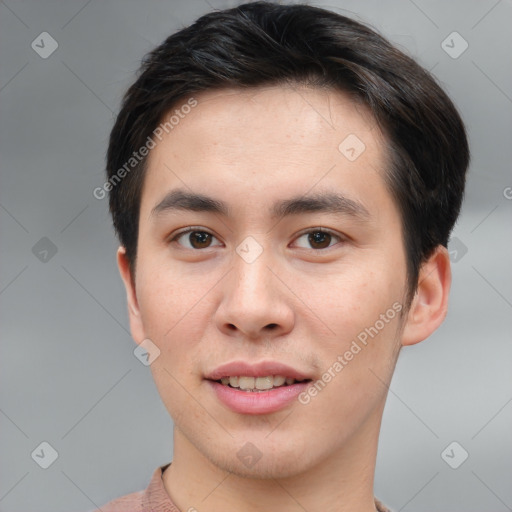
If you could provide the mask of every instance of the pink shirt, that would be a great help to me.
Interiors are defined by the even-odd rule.
[[[101,507],[95,512],[182,512],[174,505],[166,491],[163,482],[162,475],[165,470],[170,464],[155,469],[150,482],[148,486],[145,490],[129,494],[116,499]],[[382,504],[379,500],[375,499],[375,502],[378,512],[392,512]]]

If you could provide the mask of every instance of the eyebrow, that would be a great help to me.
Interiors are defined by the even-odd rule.
[[[321,192],[278,201],[272,205],[270,211],[273,218],[317,212],[340,214],[351,216],[361,220],[367,220],[370,216],[369,211],[358,201],[349,198],[341,194],[330,192]],[[169,192],[151,211],[151,218],[172,211],[188,211],[213,213],[228,217],[230,209],[227,203],[202,194],[189,192],[182,189],[176,189]]]

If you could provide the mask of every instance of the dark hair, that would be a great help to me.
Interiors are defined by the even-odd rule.
[[[230,9],[208,13],[189,26],[172,35],[144,57],[138,78],[125,94],[119,114],[111,133],[107,157],[107,177],[109,181],[110,205],[114,226],[127,255],[133,276],[136,260],[140,203],[146,158],[139,159],[131,171],[120,173],[136,150],[144,146],[169,110],[196,92],[227,87],[248,88],[272,84],[298,84],[315,87],[326,87],[344,92],[368,107],[387,138],[389,165],[384,178],[401,214],[406,255],[409,301],[416,290],[420,264],[430,256],[438,245],[447,246],[450,233],[459,214],[464,193],[465,175],[470,156],[464,125],[453,103],[427,71],[367,26],[333,12],[303,4],[281,5],[265,2],[252,2]]]

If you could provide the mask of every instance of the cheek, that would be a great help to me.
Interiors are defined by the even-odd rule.
[[[185,279],[182,270],[167,257],[164,250],[148,248],[146,254],[140,253],[137,270],[137,297],[142,318],[147,329],[156,337],[160,338],[182,318],[186,315],[187,311],[192,309],[193,304],[199,300],[198,291],[193,279]]]
[[[346,339],[374,323],[394,302],[402,300],[402,280],[385,265],[374,262],[370,265],[363,262],[359,265],[346,269],[339,273],[334,272],[320,285],[314,281],[308,283],[300,292],[302,296],[307,297],[307,302],[323,321],[325,325],[329,330],[329,337],[341,338]]]
[[[327,428],[338,429],[340,437],[350,432],[350,425],[362,424],[370,413],[384,400],[393,371],[399,346],[398,337],[400,322],[400,302],[389,303],[384,307],[377,307],[377,301],[373,304],[338,308],[339,317],[331,321],[337,335],[317,345],[316,353],[321,355],[322,365],[321,374],[312,387],[300,397],[300,403],[305,405],[305,410],[310,418],[318,418]],[[340,421],[348,424],[340,428]],[[324,414],[327,409],[329,414]]]
[[[158,391],[162,400],[176,424],[181,424],[182,417],[199,416],[202,411],[191,406],[191,396],[196,396],[201,382],[199,369],[201,341],[206,328],[208,302],[204,296],[203,287],[185,286],[173,277],[164,276],[161,272],[155,279],[141,287],[139,304],[146,334],[159,348],[161,354],[151,365],[151,371]],[[191,418],[191,421],[199,423],[199,418]]]
[[[375,376],[371,375],[369,370],[373,369],[376,374],[386,379],[395,358],[399,344],[397,337],[400,323],[400,312],[403,307],[402,301],[403,279],[398,277],[400,269],[396,270],[384,262],[374,261],[372,267],[363,262],[360,267],[353,267],[331,279],[326,292],[325,287],[310,289],[308,296],[309,304],[318,314],[326,334],[316,346],[315,351],[324,366],[323,370],[335,375],[337,383],[333,387],[349,385],[363,394],[368,387],[368,378],[377,383]],[[331,377],[326,374],[326,381]]]
[[[140,284],[137,294],[140,312],[146,336],[152,340],[160,349],[162,357],[155,361],[156,365],[164,363],[168,368],[174,368],[183,357],[192,358],[194,348],[200,340],[205,328],[204,323],[208,317],[206,310],[208,306],[208,299],[204,295],[209,286],[203,281],[179,278],[179,273],[164,269],[158,271],[141,273]]]

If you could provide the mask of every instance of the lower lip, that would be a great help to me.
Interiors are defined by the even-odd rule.
[[[295,400],[300,393],[310,384],[310,381],[306,382],[302,382],[265,391],[248,392],[226,386],[214,381],[208,381],[217,395],[217,397],[222,403],[235,412],[243,414],[267,414],[275,412],[282,409]]]

